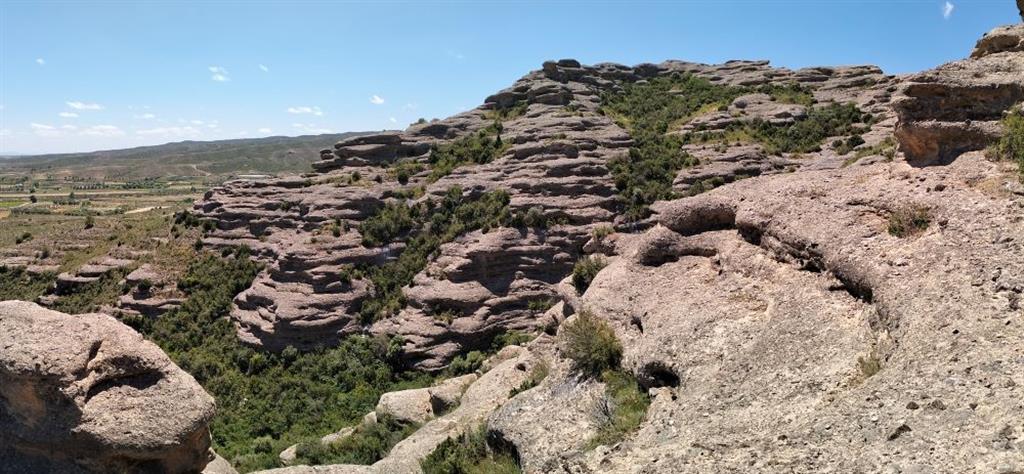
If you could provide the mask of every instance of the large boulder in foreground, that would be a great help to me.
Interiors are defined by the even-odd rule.
[[[215,412],[214,401],[191,376],[180,369],[155,345],[109,315],[99,314],[68,315],[22,301],[0,301],[0,458],[4,472],[150,472],[180,473],[201,471],[211,458],[208,424]]]

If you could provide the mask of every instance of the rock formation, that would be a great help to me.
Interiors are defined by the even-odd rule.
[[[983,149],[1001,135],[1000,120],[1004,111],[1024,100],[1024,85],[1021,81],[1024,70],[1024,24],[995,28],[979,41],[970,59],[953,62],[907,78],[894,105],[899,117],[896,133],[908,161],[915,166],[946,164],[963,152]]]
[[[325,150],[312,175],[261,182],[235,181],[210,191],[194,208],[201,217],[216,221],[216,229],[203,240],[210,246],[247,245],[268,267],[236,301],[232,314],[243,342],[276,351],[291,345],[301,349],[336,343],[340,337],[365,331],[404,338],[406,358],[412,367],[431,370],[442,368],[456,354],[487,347],[495,335],[508,330],[531,331],[545,325],[538,303],[557,300],[556,285],[570,272],[595,227],[624,224],[609,161],[625,155],[633,142],[627,131],[599,112],[601,93],[618,89],[622,83],[687,72],[720,84],[755,87],[771,84],[803,84],[821,101],[853,102],[885,119],[891,79],[875,67],[810,68],[795,71],[771,67],[766,61],[734,61],[718,66],[673,61],[629,67],[613,64],[584,66],[573,60],[550,61],[506,89],[487,98],[482,106],[451,118],[412,125],[406,131],[358,137],[338,144],[334,150]],[[384,263],[397,258],[403,245],[364,247],[357,227],[393,196],[420,185],[435,200],[456,185],[468,196],[502,188],[510,193],[510,209],[517,213],[538,212],[554,224],[545,229],[499,229],[469,232],[442,247],[404,292],[407,304],[397,314],[368,326],[357,316],[362,302],[376,291],[367,279],[340,281],[338,276],[346,266]],[[689,145],[687,149],[702,164],[681,171],[674,187],[683,194],[700,182],[717,178],[725,182],[752,176],[785,172],[804,167],[838,167],[844,160],[826,152],[817,161],[791,156],[770,156],[759,146],[722,150],[706,145]],[[490,163],[459,167],[433,182],[429,170],[413,171],[404,185],[384,165],[428,163],[433,148],[481,131],[500,118],[507,149]],[[760,94],[738,99],[730,108],[739,118],[711,114],[694,119],[705,128],[763,118],[783,122],[803,115],[804,107],[771,104]],[[439,308],[456,314],[450,323],[435,317]],[[893,123],[882,119],[876,127],[881,138]]]
[[[208,424],[214,414],[214,401],[191,376],[179,369],[159,348],[110,316],[99,314],[66,315],[23,301],[0,302],[0,446],[1,472],[150,472],[185,473],[201,471],[211,458]]]

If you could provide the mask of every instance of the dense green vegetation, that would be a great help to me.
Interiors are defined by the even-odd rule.
[[[369,278],[374,284],[374,294],[362,304],[361,313],[363,320],[368,323],[397,312],[406,304],[401,289],[412,282],[413,277],[427,266],[429,257],[439,250],[440,245],[468,232],[481,229],[485,232],[500,226],[546,228],[551,222],[538,207],[524,213],[509,211],[509,194],[503,190],[493,191],[473,196],[464,196],[461,187],[451,187],[440,201],[429,199],[414,203],[405,200],[390,202],[361,224],[359,229],[365,246],[378,246],[400,241],[406,244],[398,258],[383,265],[367,265],[352,269],[344,278]],[[461,315],[440,311],[437,319],[449,321]]]
[[[643,219],[649,214],[648,206],[655,201],[679,197],[672,191],[672,182],[681,168],[697,164],[695,159],[683,150],[683,146],[694,141],[731,143],[739,141],[760,142],[770,154],[803,153],[818,150],[825,139],[835,136],[854,135],[840,144],[847,151],[864,142],[859,136],[864,130],[855,124],[871,120],[853,104],[813,107],[814,97],[810,90],[798,84],[768,85],[755,88],[720,85],[689,74],[677,74],[649,79],[643,82],[623,84],[621,91],[605,93],[602,97],[602,112],[630,131],[634,144],[627,157],[612,160],[609,165],[617,187],[624,214],[631,221]],[[807,117],[789,125],[778,125],[759,120],[746,121],[719,132],[704,132],[683,135],[669,134],[698,115],[717,110],[724,111],[735,98],[754,92],[766,93],[778,102],[804,105],[809,108]],[[716,183],[703,183],[692,191],[698,193],[715,187]]]
[[[1000,159],[1010,160],[1017,163],[1023,180],[1024,178],[1024,110],[1011,111],[1002,122],[1005,130],[1003,137],[992,147],[991,151]]]
[[[589,287],[595,277],[608,263],[600,256],[586,256],[580,258],[574,266],[572,277],[572,282],[578,293],[582,295]]]
[[[70,314],[78,314],[99,311],[100,307],[105,304],[112,305],[124,291],[121,282],[128,270],[113,270],[104,274],[96,281],[83,284],[75,288],[74,292],[60,297],[52,307],[52,309]]]
[[[320,435],[353,425],[372,409],[382,392],[427,385],[432,380],[423,374],[416,377],[397,371],[394,362],[400,353],[400,344],[378,338],[354,337],[343,340],[338,348],[317,350],[305,353],[289,348],[278,354],[257,351],[239,344],[232,324],[226,317],[233,297],[249,286],[260,267],[250,260],[246,249],[240,248],[234,253],[220,257],[208,254],[197,256],[178,285],[188,296],[182,307],[157,319],[135,318],[125,320],[163,348],[175,362],[195,377],[217,400],[218,413],[211,426],[215,448],[241,471],[277,467],[277,453],[306,437]]]
[[[495,451],[488,446],[486,428],[482,426],[477,429],[469,431],[456,438],[450,438],[441,443],[436,449],[421,462],[421,466],[425,474],[517,474],[521,472],[514,458],[507,453]]]
[[[634,142],[627,157],[613,160],[609,163],[627,219],[638,220],[648,216],[647,206],[655,201],[675,197],[670,187],[678,171],[685,166],[696,164],[696,160],[682,150],[683,138],[677,135],[667,135],[672,126],[690,119],[699,112],[726,106],[737,97],[750,91],[744,88],[720,86],[692,75],[675,75],[653,78],[642,84],[625,84],[620,93],[607,93],[602,96],[602,111],[629,130]]]
[[[433,182],[450,174],[457,167],[470,164],[485,164],[490,162],[507,150],[508,146],[502,139],[501,134],[503,130],[502,123],[496,120],[493,124],[477,132],[458,139],[446,144],[435,146],[430,153],[429,162],[432,169],[427,181]]]
[[[399,202],[389,204],[374,216],[363,222],[359,228],[366,245],[381,245],[404,239],[405,247],[397,259],[382,265],[365,266],[354,271],[356,277],[368,277],[374,284],[374,294],[362,305],[361,314],[365,322],[370,322],[398,311],[405,303],[401,288],[412,282],[413,277],[426,267],[430,255],[437,251],[441,244],[452,240],[462,234],[476,229],[496,227],[512,220],[514,215],[508,210],[509,194],[503,191],[493,191],[474,197],[464,197],[461,187],[452,187],[439,202],[429,199],[414,204]]]
[[[383,416],[378,418],[376,423],[361,423],[351,435],[330,444],[322,443],[320,437],[312,437],[299,443],[296,452],[296,464],[316,465],[329,464],[356,464],[369,465],[385,457],[390,450],[399,442],[410,435],[418,429],[419,425],[401,423],[389,416]]]
[[[34,301],[48,291],[56,279],[56,273],[48,272],[37,274],[31,273],[20,267],[14,267],[0,266],[0,300],[13,300]]]

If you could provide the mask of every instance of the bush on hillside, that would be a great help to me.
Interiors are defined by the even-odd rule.
[[[563,340],[563,354],[573,361],[574,369],[579,371],[588,376],[597,376],[607,370],[618,369],[622,357],[623,349],[613,329],[605,321],[585,310],[577,315],[573,320],[565,324],[560,332]]]

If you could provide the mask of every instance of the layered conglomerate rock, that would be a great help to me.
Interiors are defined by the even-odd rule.
[[[214,414],[214,401],[193,378],[175,365],[160,349],[112,317],[101,314],[67,315],[23,301],[0,302],[0,460],[0,472],[133,472],[188,473],[201,471],[212,457],[208,425]]]
[[[980,40],[971,58],[946,64],[935,69],[912,76],[906,80],[894,105],[900,119],[896,131],[903,151],[911,163],[921,166],[947,163],[963,152],[985,148],[1002,134],[1000,122],[1004,111],[1024,100],[1024,56],[1021,45],[1024,40],[1024,24],[995,29]]]
[[[237,297],[232,314],[244,342],[275,350],[291,345],[302,348],[335,344],[340,336],[366,330],[376,334],[403,337],[408,361],[416,368],[440,369],[457,353],[488,347],[493,336],[508,330],[534,330],[546,323],[541,311],[555,297],[557,284],[569,273],[596,226],[624,224],[609,161],[626,155],[633,142],[628,132],[600,112],[601,93],[618,90],[622,84],[666,74],[691,73],[720,84],[752,86],[797,83],[806,85],[822,101],[857,101],[884,108],[888,100],[884,90],[892,78],[869,66],[791,70],[771,67],[766,61],[734,61],[718,66],[673,61],[630,67],[612,64],[585,66],[573,60],[549,61],[508,88],[488,97],[482,106],[446,119],[414,124],[402,132],[386,132],[349,139],[324,152],[312,175],[264,181],[236,181],[210,191],[194,208],[203,217],[215,219],[217,228],[203,240],[211,246],[247,245],[267,266],[250,288]],[[357,226],[398,192],[423,186],[424,198],[438,198],[457,185],[468,196],[504,189],[510,194],[510,211],[542,213],[550,224],[547,228],[517,229],[502,228],[471,232],[445,244],[404,292],[408,305],[397,315],[364,327],[357,309],[375,291],[368,280],[341,281],[339,274],[346,265],[385,263],[401,254],[402,243],[373,249],[362,246]],[[483,130],[497,120],[502,122],[501,138],[509,146],[489,163],[458,167],[431,183],[429,164],[432,148]],[[720,176],[729,181],[750,175],[789,171],[813,163],[784,157],[770,157],[755,149],[740,160],[716,155],[680,175],[676,188],[684,192],[696,181]],[[408,162],[412,171],[407,184],[398,184],[391,165]]]

